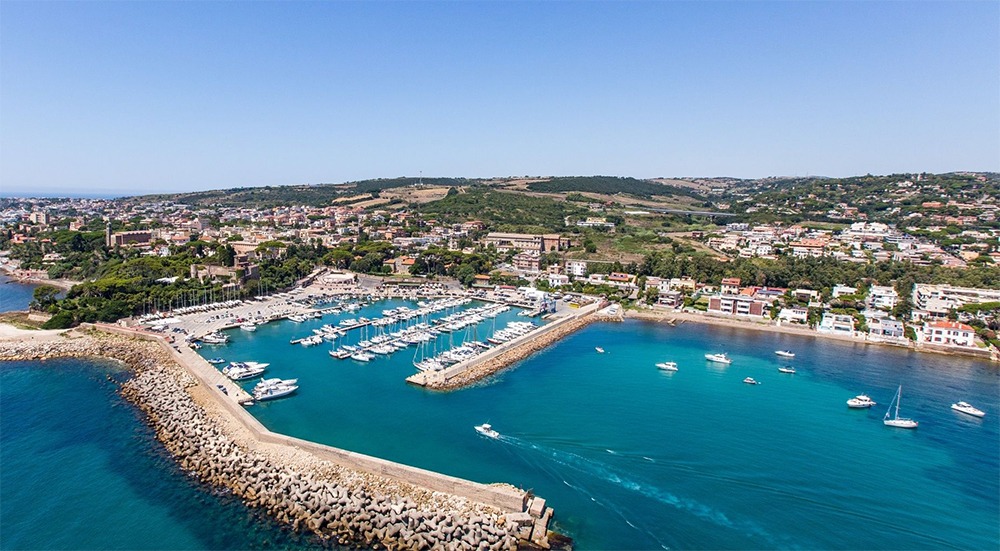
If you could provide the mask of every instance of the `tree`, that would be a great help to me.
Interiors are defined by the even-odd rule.
[[[58,295],[61,291],[55,287],[47,285],[42,285],[34,289],[33,296],[33,300],[29,308],[40,310],[46,310],[50,306],[56,302]]]

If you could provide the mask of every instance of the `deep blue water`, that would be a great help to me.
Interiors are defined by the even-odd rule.
[[[34,290],[37,285],[19,283],[3,274],[0,274],[0,312],[17,311],[26,310],[33,299]]]
[[[251,334],[233,329],[231,345],[203,348],[203,356],[272,362],[267,375],[301,379],[297,395],[251,407],[250,411],[273,430],[483,482],[509,482],[545,497],[556,512],[556,527],[576,539],[578,549],[698,548],[703,549],[820,548],[825,549],[995,549],[1000,547],[1000,375],[988,362],[879,347],[694,324],[675,327],[639,322],[592,325],[479,386],[442,394],[407,385],[403,379],[412,372],[413,349],[365,364],[328,357],[329,344],[310,348],[288,345],[288,339],[307,335],[312,327],[402,304],[396,301],[353,314],[304,323],[274,322]],[[143,547],[149,533],[164,532],[149,548],[222,548],[209,531],[236,524],[235,534],[258,534],[229,547],[307,545],[221,496],[214,496],[176,470],[130,408],[120,404],[101,369],[67,361],[60,370],[32,363],[1,365],[3,548]],[[89,546],[34,533],[41,519],[63,516],[76,520],[109,499],[143,519],[143,531]],[[899,384],[903,385],[902,414],[921,421],[915,432],[883,427],[881,418]],[[100,492],[72,494],[81,472],[98,472]],[[950,403],[966,400],[988,412],[982,421],[951,412]],[[864,391],[880,403],[871,410],[849,410],[844,401]],[[40,481],[71,485],[56,493],[75,496],[70,506],[46,495]],[[62,450],[50,460],[19,460],[35,440],[42,451]],[[499,442],[477,436],[471,426],[488,421],[504,435]],[[705,362],[704,353],[726,351],[735,361],[726,368]],[[657,370],[655,362],[675,360],[681,369],[673,374]],[[798,354],[792,362],[780,360],[772,351],[787,348]],[[73,396],[70,407],[88,414],[66,420],[67,396]],[[799,369],[793,376],[776,372],[784,362]],[[763,384],[741,384],[748,374]]]

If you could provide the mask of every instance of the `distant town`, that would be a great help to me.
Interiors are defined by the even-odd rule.
[[[518,290],[541,306],[546,294],[596,295],[643,315],[693,315],[804,329],[861,340],[996,356],[1000,286],[1000,175],[989,173],[955,173],[942,175],[912,174],[850,178],[729,179],[515,178],[480,180],[404,178],[333,185],[260,188],[114,199],[0,199],[0,266],[12,277],[47,284],[35,291],[34,318],[50,329],[97,321],[108,322],[229,298],[244,298],[289,290],[318,270],[376,276],[387,286],[416,286],[436,280],[470,291]]]

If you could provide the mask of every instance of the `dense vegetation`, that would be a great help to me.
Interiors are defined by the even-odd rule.
[[[474,187],[463,193],[453,193],[440,200],[428,203],[420,207],[421,214],[426,218],[433,218],[450,223],[462,222],[475,219],[482,221],[491,231],[530,232],[557,232],[565,229],[565,216],[586,214],[587,210],[572,203],[514,193],[493,191],[484,188]]]
[[[535,182],[528,185],[529,190],[541,192],[588,192],[604,194],[624,194],[648,199],[654,196],[670,196],[679,195],[700,198],[698,195],[687,189],[639,179],[626,177],[595,176],[587,177],[559,177],[543,182]]]

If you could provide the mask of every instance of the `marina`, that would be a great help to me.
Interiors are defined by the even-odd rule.
[[[861,535],[872,549],[912,549],[948,546],[990,547],[997,541],[990,535],[996,514],[998,461],[990,451],[997,438],[997,376],[988,363],[794,336],[689,324],[674,327],[634,321],[592,324],[590,316],[545,323],[546,332],[493,345],[470,371],[508,353],[516,356],[460,392],[430,393],[402,381],[425,373],[414,366],[415,345],[362,363],[332,358],[329,352],[356,341],[364,328],[314,347],[288,346],[288,341],[326,325],[339,326],[337,315],[260,325],[257,331],[225,330],[230,342],[194,350],[179,344],[176,353],[201,365],[204,387],[260,423],[262,433],[299,446],[331,447],[364,456],[474,481],[502,480],[542,495],[556,512],[551,527],[572,537],[578,549],[630,547],[767,548],[780,547],[845,548],[832,524]],[[217,359],[221,352],[231,362],[270,364],[264,376],[300,387],[283,398],[242,406],[261,378],[235,384],[203,358]],[[853,503],[826,489],[861,485],[892,500],[870,504],[874,516],[904,509],[915,524],[936,518],[935,531],[903,530],[855,516]],[[903,411],[921,419],[920,431],[893,431],[880,423],[883,412],[845,409],[843,399],[867,388],[871,400],[889,404],[900,379],[908,389]],[[385,310],[417,307],[416,301],[392,300],[367,304],[344,317],[379,319]],[[774,350],[795,347],[798,376],[779,375]],[[961,398],[982,408],[983,418],[957,413],[948,406]],[[704,360],[706,352],[730,349],[728,369]],[[817,410],[807,424],[822,420],[829,430],[812,431],[792,412]],[[688,368],[676,373],[650,367],[665,357]],[[972,498],[978,506],[960,519],[947,512]],[[513,309],[496,317],[497,329],[523,318]],[[627,404],[616,416],[601,415],[608,402]],[[616,343],[612,351],[595,355],[593,342]],[[443,333],[444,341],[464,338],[464,330]],[[748,376],[759,383],[752,392],[739,382]],[[780,443],[795,439],[795,453],[789,455]],[[745,464],[757,464],[749,487]],[[485,419],[496,436],[478,431]],[[695,412],[684,405],[692,400],[704,405]],[[925,472],[942,469],[949,475],[928,477]],[[525,404],[544,405],[545,416]],[[773,523],[775,510],[782,510],[782,523]],[[851,356],[851,370],[839,367]],[[849,458],[836,454],[851,448]]]

